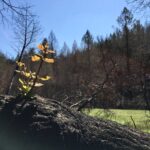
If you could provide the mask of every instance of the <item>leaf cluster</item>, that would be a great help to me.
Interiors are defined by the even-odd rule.
[[[49,46],[47,41],[46,43],[40,44],[38,45],[38,49],[39,49],[41,53],[40,54],[36,54],[32,56],[31,57],[31,61],[34,62],[39,62],[39,66],[36,72],[28,69],[27,68],[25,64],[26,63],[20,62],[16,62],[19,68],[20,69],[16,70],[16,73],[20,74],[19,83],[20,83],[20,87],[18,87],[19,91],[21,91],[22,94],[25,95],[31,94],[34,87],[39,87],[43,86],[43,82],[42,84],[41,81],[46,81],[50,79],[51,79],[51,77],[47,75],[42,77],[40,76],[39,75],[41,69],[44,62],[49,63],[54,63],[54,59],[53,58],[49,58],[48,55],[52,53],[56,53],[52,50],[49,50],[48,48]]]

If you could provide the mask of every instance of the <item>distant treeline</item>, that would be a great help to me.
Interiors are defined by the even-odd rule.
[[[43,66],[41,73],[43,75],[49,74],[53,79],[49,81],[42,87],[38,89],[34,92],[42,96],[56,99],[65,103],[69,105],[69,106],[77,102],[90,97],[95,91],[98,91],[94,99],[88,106],[109,108],[107,107],[116,108],[143,108],[149,106],[150,100],[150,30],[150,24],[142,25],[139,20],[135,21],[136,20],[129,22],[122,22],[118,21],[121,25],[121,29],[116,29],[116,31],[105,38],[99,37],[95,40],[88,29],[82,38],[82,47],[78,47],[78,43],[74,41],[71,49],[70,50],[65,42],[60,53],[57,53],[56,44],[56,40],[52,40],[52,38],[48,38],[49,44],[51,49],[55,49],[56,53],[53,57],[55,58],[55,63],[51,65],[47,65]],[[18,59],[14,60],[9,59],[1,53],[0,56],[0,82],[1,84],[0,93],[4,94],[10,83],[10,79],[15,67],[15,61]],[[22,61],[27,63],[29,68],[34,71],[37,67],[37,63],[32,63],[29,57],[35,53],[35,48],[31,48],[24,53]],[[9,94],[18,94],[17,86],[18,82],[17,81],[18,76],[17,75],[12,90]],[[125,8],[124,10],[119,18],[121,18],[124,13],[128,13],[125,15],[129,15],[129,12],[124,12]],[[52,32],[50,37],[53,37]]]

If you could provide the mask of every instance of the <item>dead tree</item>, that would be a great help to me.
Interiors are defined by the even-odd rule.
[[[15,45],[18,52],[18,57],[17,61],[20,62],[22,60],[24,52],[29,48],[34,41],[35,43],[36,37],[40,29],[40,26],[39,28],[38,23],[36,17],[27,6],[25,10],[25,7],[22,13],[23,14],[22,16],[18,15],[19,16],[15,17],[15,23],[14,32],[17,45]],[[8,83],[10,83],[7,89],[6,90],[6,94],[10,94],[9,93],[11,90],[16,74],[16,70],[18,70],[18,66],[17,63],[15,67],[10,82]]]

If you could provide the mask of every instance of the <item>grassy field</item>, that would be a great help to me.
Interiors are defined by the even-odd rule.
[[[128,110],[112,109],[107,110],[99,109],[86,109],[82,111],[88,115],[96,117],[101,117],[105,119],[107,119],[118,122],[118,123],[129,126],[135,128],[136,128],[145,132],[146,132],[150,133],[150,117],[148,121],[148,116],[150,116],[150,113],[148,111],[142,110]]]

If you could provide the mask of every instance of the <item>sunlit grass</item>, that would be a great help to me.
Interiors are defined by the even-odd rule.
[[[118,122],[118,123],[129,126],[135,128],[139,129],[137,130],[142,130],[142,131],[150,133],[150,113],[149,111],[141,110],[128,110],[112,109],[107,110],[99,109],[86,109],[82,111],[88,115],[95,117],[101,117],[105,119],[107,119]],[[149,119],[148,117],[149,115]],[[134,124],[135,122],[135,126]]]

